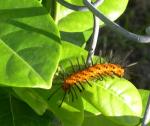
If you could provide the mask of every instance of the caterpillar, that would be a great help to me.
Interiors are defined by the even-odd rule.
[[[74,99],[74,94],[76,98],[78,97],[76,92],[75,87],[81,92],[84,90],[84,84],[88,84],[91,88],[92,86],[89,81],[96,78],[100,80],[103,80],[103,77],[107,76],[114,77],[114,75],[115,75],[119,77],[123,77],[125,73],[125,67],[131,66],[132,64],[125,66],[118,64],[114,62],[115,63],[107,62],[112,60],[109,60],[104,63],[103,64],[100,59],[100,62],[101,63],[96,63],[94,64],[92,60],[92,65],[87,66],[83,57],[82,58],[83,62],[85,66],[83,69],[80,66],[80,64],[78,58],[77,59],[77,64],[79,68],[77,71],[76,71],[72,62],[70,61],[72,67],[73,73],[66,75],[68,76],[63,76],[63,82],[61,86],[52,93],[48,99],[50,99],[51,96],[57,92],[60,88],[64,91],[64,95],[59,106],[60,108],[64,100],[67,93],[72,95],[72,102]],[[64,75],[65,71],[64,73],[61,75]]]
[[[78,85],[80,85],[85,82],[88,82],[88,80],[93,78],[100,77],[110,75],[108,76],[113,76],[114,74],[120,77],[122,77],[124,74],[124,70],[121,66],[117,64],[108,63],[105,63],[101,64],[96,64],[92,66],[90,66],[87,68],[76,72],[70,75],[66,78],[65,78],[63,83],[62,88],[65,92],[74,85],[80,84]]]

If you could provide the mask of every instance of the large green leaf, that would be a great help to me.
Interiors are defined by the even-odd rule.
[[[47,112],[42,116],[38,116],[28,105],[21,101],[13,97],[13,96],[1,89],[0,90],[0,125],[3,126],[54,126],[53,123],[54,116],[53,118],[52,113]]]
[[[87,87],[86,90],[88,90],[84,93],[83,97],[86,102],[88,102],[100,112],[104,115],[109,119],[121,125],[126,126],[133,126],[138,124],[139,123],[142,111],[142,105],[141,98],[137,90],[131,83],[126,80],[122,78],[116,78],[118,77],[112,78],[108,77],[101,81],[97,81],[95,82],[91,81],[91,84],[93,84],[93,87],[91,88]]]
[[[37,0],[26,0],[22,1],[18,0],[7,0],[3,1],[0,1],[0,39],[1,37],[0,44],[0,84],[9,86],[22,87],[32,87],[49,88],[51,87],[52,79],[57,67],[59,59],[60,51],[60,45],[59,34],[57,29],[52,19],[49,15],[47,11],[43,8]]]
[[[88,29],[92,28],[93,24],[93,18],[92,13],[88,12],[79,12],[70,10],[59,4],[57,4],[57,9],[56,22],[58,22],[59,29],[62,31],[75,32],[84,31]],[[99,7],[98,8],[99,10],[111,20],[113,21],[119,17],[124,11],[127,5],[128,1],[128,0],[109,0],[104,0],[103,4]],[[82,4],[82,0],[65,0],[73,4],[80,5]],[[103,25],[103,22],[102,22],[99,24]]]

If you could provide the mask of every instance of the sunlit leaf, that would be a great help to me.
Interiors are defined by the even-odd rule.
[[[0,84],[7,86],[20,87],[31,87],[50,88],[52,83],[52,79],[57,67],[59,59],[60,51],[60,45],[59,34],[57,28],[54,23],[54,22],[46,10],[41,5],[37,0],[26,0],[22,1],[18,0],[2,0],[0,3],[0,42]]]

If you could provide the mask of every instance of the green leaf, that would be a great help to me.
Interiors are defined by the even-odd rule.
[[[82,48],[79,47],[75,45],[65,41],[63,41],[62,44],[62,51],[61,60],[67,59],[66,60],[70,58],[82,56],[80,55],[87,55],[87,51]]]
[[[40,4],[37,0],[26,0],[22,1],[18,0],[10,1],[12,0],[7,0],[3,1],[0,1],[0,17],[1,21],[0,26],[0,58],[0,84],[7,86],[20,87],[34,87],[45,88],[47,89],[51,87],[52,79],[57,67],[59,59],[60,51],[60,45],[59,34],[57,28],[48,13]]]
[[[85,43],[85,42],[88,38],[88,37],[91,32],[92,31],[85,31],[87,32],[83,32],[81,36],[81,33],[75,33],[75,36],[73,33],[65,32],[61,32],[62,40],[62,50],[61,59],[60,61],[69,59],[70,58],[76,58],[82,55],[87,55],[87,51],[84,49],[76,45],[79,45]],[[77,41],[78,39],[79,37],[79,41]],[[83,36],[84,33],[84,38]],[[67,41],[64,41],[65,40]]]
[[[143,116],[146,108],[146,107],[148,99],[150,92],[149,90],[147,90],[139,89],[139,92],[141,96],[142,100],[142,107],[143,105],[142,109],[143,108],[142,114]]]
[[[148,99],[150,92],[149,90],[146,90],[140,89],[139,92],[141,96],[142,100],[142,107],[143,109],[142,114],[142,118],[144,115],[147,104]],[[149,123],[150,121],[150,116],[149,114],[148,118],[149,117],[147,120]]]
[[[59,4],[57,4],[57,9],[56,22],[58,22],[58,24],[60,31],[75,32],[79,32],[87,30],[92,28],[93,26],[93,18],[92,13],[88,12],[73,11],[69,9],[68,9],[63,6]],[[128,3],[128,0],[109,0],[105,0],[102,5],[97,8],[106,16],[111,20],[113,21],[117,19],[124,11]],[[82,1],[83,0],[65,0],[67,1],[74,4],[79,5],[81,5]],[[103,22],[100,22],[100,25],[103,25]]]
[[[84,93],[83,97],[86,102],[88,102],[100,112],[106,117],[116,123],[120,125],[127,126],[133,126],[138,124],[139,123],[142,111],[142,105],[141,98],[137,90],[131,83],[126,80],[122,78],[114,77],[116,78],[106,77],[103,81],[99,81],[93,82],[95,81],[90,81],[91,84],[94,85],[92,88],[87,87],[85,92]]]
[[[49,12],[53,19],[55,19],[56,7],[56,2],[58,1],[52,0],[42,0],[42,4],[47,10]]]
[[[100,111],[95,108],[91,103],[86,101],[86,100],[83,99],[84,107],[84,121],[82,126],[89,126],[93,125],[94,126],[99,126],[97,125],[102,126],[119,126],[119,125],[113,122],[108,119],[103,115],[102,115]]]
[[[59,90],[48,100],[48,98],[56,89],[62,85],[60,82],[58,86],[57,83],[53,83],[53,87],[49,90],[39,89],[21,89],[17,88],[14,89],[15,93],[19,96],[20,99],[28,104],[36,113],[41,115],[45,110],[46,109],[50,110],[56,117],[57,119],[61,120],[62,124],[65,126],[79,126],[82,124],[84,116],[83,117],[84,113],[83,110],[83,106],[81,98],[78,98],[76,101],[72,102],[71,99],[72,98],[68,95],[63,103],[61,107],[59,107],[60,104],[64,95],[62,88]],[[68,97],[69,99],[70,101],[68,101]],[[74,121],[75,120],[77,121]]]
[[[85,112],[85,114],[84,121],[82,126],[92,126],[90,125],[97,126],[121,126],[109,120],[104,116],[102,114],[96,115],[95,115],[91,113]]]
[[[37,114],[42,115],[43,115],[48,107],[47,101],[42,98],[44,97],[40,97],[42,96],[35,91],[35,90],[27,88],[13,88],[13,90],[19,98],[23,100],[25,102],[32,108],[33,108],[33,109]]]
[[[53,8],[54,10],[53,5],[53,1],[51,0],[42,0],[42,5],[46,8],[49,13],[51,10],[50,8]]]
[[[64,92],[61,87],[61,89],[54,95],[54,96],[50,98],[49,103],[49,108],[54,114],[55,112],[56,117],[58,117],[62,122],[64,126],[81,126],[83,122],[84,116],[83,106],[82,102],[81,97],[79,97],[73,101],[70,99],[72,99],[71,94],[70,94],[66,96],[64,101],[61,107],[59,107],[59,106],[62,101],[63,95],[64,97]],[[55,86],[54,86],[54,90],[51,90],[51,92],[52,92],[58,88],[55,88]],[[62,83],[61,84],[62,86]]]
[[[79,46],[84,48],[86,43],[90,37],[92,33],[92,30],[87,30],[89,31],[79,32],[60,32],[62,41],[70,42],[71,43]]]
[[[52,113],[46,113],[42,116],[38,116],[28,105],[21,101],[17,99],[8,93],[3,90],[2,91],[2,87],[0,90],[0,116],[0,125],[3,126],[54,126],[52,120],[53,122],[54,116],[53,118]]]

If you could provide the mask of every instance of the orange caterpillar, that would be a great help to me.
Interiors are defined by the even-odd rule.
[[[65,98],[66,94],[71,94],[72,98],[72,102],[74,99],[74,97],[78,98],[76,91],[77,89],[80,93],[81,92],[84,90],[84,84],[87,84],[92,87],[92,86],[89,81],[89,80],[96,79],[103,80],[103,77],[109,76],[113,77],[115,75],[119,77],[123,77],[125,73],[125,69],[137,64],[137,62],[129,64],[127,64],[127,60],[126,60],[132,52],[134,50],[129,51],[125,56],[121,56],[124,58],[122,59],[121,57],[113,56],[113,51],[111,50],[109,55],[105,59],[103,63],[101,60],[101,58],[103,54],[101,50],[99,54],[100,57],[98,58],[95,64],[94,65],[92,58],[91,61],[91,66],[87,66],[87,65],[85,62],[85,60],[83,56],[82,59],[83,64],[84,62],[85,68],[82,68],[77,57],[77,65],[79,68],[77,71],[70,60],[70,62],[72,67],[72,69],[74,72],[70,74],[66,74],[66,72],[62,69],[63,70],[59,73],[63,72],[62,74],[63,80],[63,84],[57,89],[52,93],[48,99],[56,93],[60,88],[64,91],[64,95],[59,106],[59,108],[62,104]],[[98,64],[97,62],[98,60],[99,62]],[[105,53],[104,55],[106,56]]]
[[[102,80],[104,76],[109,76],[113,77],[113,75],[118,75],[116,76],[123,77],[124,75],[124,69],[121,65],[110,63],[104,63],[94,64],[83,69],[81,69],[79,63],[78,59],[77,58],[78,65],[80,70],[79,71],[75,71],[74,67],[72,63],[73,62],[70,62],[74,73],[71,74],[66,77],[63,76],[63,84],[59,88],[54,91],[48,99],[55,94],[61,87],[65,93],[63,97],[60,106],[59,104],[59,108],[62,104],[64,100],[67,93],[69,94],[70,93],[72,97],[72,102],[74,99],[74,95],[76,98],[78,97],[76,91],[76,87],[81,93],[84,89],[83,84],[89,84],[87,85],[92,86],[89,82],[88,80],[94,79],[96,78]],[[84,58],[83,61],[85,61]],[[85,65],[86,67],[86,64]]]
[[[114,74],[120,77],[122,77],[124,74],[124,70],[121,66],[117,64],[108,63],[105,63],[101,64],[96,64],[80,71],[78,71],[70,75],[66,78],[64,80],[64,84],[63,82],[62,88],[66,93],[72,86],[80,84],[81,85],[82,83],[86,83],[87,82],[88,84],[88,80],[94,78],[98,77],[102,78],[104,76],[108,76],[106,75],[113,76]]]

